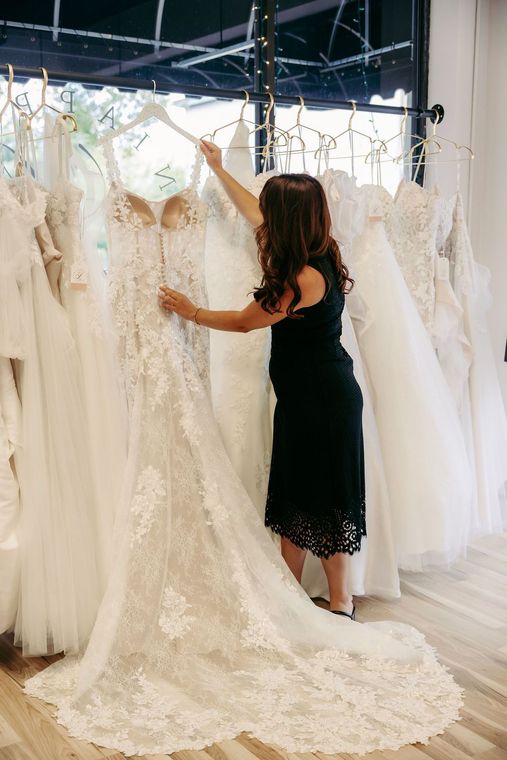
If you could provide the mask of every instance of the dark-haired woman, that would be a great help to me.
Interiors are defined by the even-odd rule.
[[[277,398],[274,421],[274,437],[265,521],[266,525],[281,536],[282,555],[296,578],[300,583],[307,550],[320,557],[328,580],[331,611],[354,619],[355,608],[347,587],[347,555],[359,551],[365,529],[365,499],[362,424],[362,394],[353,374],[352,360],[340,344],[341,316],[346,294],[353,284],[336,243],[330,234],[331,221],[323,188],[317,180],[305,174],[279,175],[268,179],[258,200],[222,168],[220,148],[203,140],[202,150],[210,167],[214,170],[237,209],[254,226],[263,276],[251,302],[242,311],[221,311],[204,309],[173,289],[161,286],[160,301],[164,308],[204,327],[240,333],[271,326],[272,334],[270,375]]]

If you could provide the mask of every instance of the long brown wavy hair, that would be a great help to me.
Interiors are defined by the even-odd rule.
[[[259,205],[264,221],[256,228],[255,235],[258,248],[258,257],[263,273],[260,286],[255,289],[254,297],[266,312],[273,314],[280,310],[280,299],[288,286],[292,289],[294,296],[287,309],[287,316],[295,319],[298,315],[294,311],[301,299],[301,291],[296,278],[309,260],[324,255],[329,251],[332,255],[335,264],[338,286],[342,292],[348,293],[355,284],[342,260],[338,244],[331,236],[331,218],[323,187],[318,180],[306,174],[282,174],[270,178],[264,186],[259,198]]]

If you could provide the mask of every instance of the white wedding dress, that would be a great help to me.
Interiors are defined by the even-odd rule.
[[[348,592],[355,596],[372,595],[384,598],[400,597],[400,589],[396,550],[392,527],[389,496],[382,452],[368,380],[357,340],[347,306],[348,295],[342,317],[342,344],[354,362],[354,374],[363,394],[363,424],[365,457],[366,507],[367,536],[363,539],[360,551],[348,559]],[[355,180],[346,173],[327,169],[320,179],[325,191],[332,220],[332,234],[339,243],[344,261],[350,260],[350,250],[353,240],[359,233],[357,191]],[[320,560],[309,554],[305,561],[302,584],[311,597],[329,598],[328,584]],[[355,316],[359,319],[359,299],[355,297]],[[367,310],[366,305],[362,303],[363,315]]]
[[[83,398],[88,434],[88,452],[94,489],[95,523],[96,527],[95,542],[101,586],[105,588],[112,558],[112,539],[116,505],[118,501],[127,458],[127,414],[124,389],[120,385],[118,368],[114,359],[114,346],[101,301],[102,281],[104,277],[97,248],[86,244],[83,232],[83,191],[71,181],[72,151],[70,136],[66,123],[58,118],[55,123],[52,119],[47,119],[44,162],[45,183],[48,190],[46,214],[47,223],[54,245],[62,255],[61,273],[59,279],[59,298],[67,314],[79,356],[82,373]],[[72,271],[76,265],[84,276],[84,282],[79,284]]]
[[[376,419],[380,436],[389,490],[393,528],[399,566],[408,570],[420,570],[429,564],[447,564],[463,552],[467,541],[471,514],[471,486],[470,469],[455,404],[440,367],[428,333],[417,311],[386,235],[384,222],[392,210],[393,200],[385,188],[365,184],[357,191],[362,232],[354,241],[351,261],[352,273],[358,278],[349,299],[351,307],[358,296],[368,304],[367,320],[356,321],[359,346],[370,377]]]
[[[291,752],[364,752],[375,749],[395,749],[408,742],[425,741],[457,717],[462,693],[417,630],[397,623],[352,623],[315,607],[289,573],[231,465],[215,423],[204,368],[207,331],[159,308],[157,292],[161,280],[183,290],[194,300],[205,305],[203,247],[207,212],[196,193],[196,173],[188,189],[157,205],[141,199],[123,189],[115,161],[109,153],[113,181],[109,207],[112,299],[119,333],[121,361],[130,401],[130,447],[123,502],[120,506],[123,525],[110,580],[88,648],[81,659],[66,658],[27,681],[26,691],[58,706],[58,719],[73,735],[131,755],[197,749],[237,736],[242,730]]]
[[[470,403],[469,396],[469,372],[473,357],[471,346],[464,332],[464,311],[455,294],[450,279],[450,265],[449,260],[446,256],[442,255],[436,259],[435,274],[435,308],[433,322],[433,343],[441,366],[456,404],[459,415],[462,420]]]
[[[393,201],[389,206],[384,221],[387,236],[420,315],[428,331],[432,336],[435,305],[435,260],[439,236],[445,240],[445,235],[442,230],[442,225],[446,223],[446,200],[436,192],[427,190],[415,182],[402,180],[399,185]]]
[[[225,447],[234,468],[255,505],[263,513],[265,506],[272,440],[270,400],[270,382],[268,372],[270,334],[268,330],[255,330],[246,335],[215,330],[210,332],[210,371],[213,406]],[[206,282],[210,308],[240,310],[246,306],[261,278],[253,229],[238,213],[216,176],[212,175],[205,182],[202,198],[209,206],[205,251]],[[248,146],[249,131],[245,121],[239,121],[224,160],[224,166],[242,186],[250,186],[254,178],[251,156]]]
[[[21,445],[20,433],[21,429],[21,410],[18,394],[15,386],[10,358],[4,356],[0,340],[0,633],[12,629],[14,625],[18,606],[20,571],[19,526],[20,515],[19,486],[13,466],[15,450]],[[0,278],[4,274],[0,264]]]
[[[26,326],[23,306],[19,291],[19,285],[27,275],[27,267],[20,256],[21,238],[8,222],[8,208],[0,202],[0,632],[11,630],[15,622],[18,606],[20,571],[19,525],[20,513],[19,486],[14,463],[14,454],[21,446],[21,408],[17,389],[14,380],[12,359],[23,359],[26,350],[25,339]],[[0,169],[3,175],[4,167],[0,159]]]
[[[454,292],[464,315],[464,330],[472,355],[468,384],[469,398],[469,409],[464,421],[468,439],[472,441],[473,458],[477,488],[477,499],[472,519],[471,537],[504,530],[506,517],[507,445],[507,423],[487,321],[487,313],[490,301],[489,284],[489,271],[475,261],[467,228],[461,195],[458,191],[454,199],[454,211],[452,229],[447,239],[445,251],[450,261]]]
[[[96,566],[93,500],[85,439],[86,427],[82,406],[82,393],[79,362],[65,312],[51,291],[43,259],[44,252],[48,263],[57,256],[47,249],[42,252],[35,232],[42,230],[47,241],[47,231],[44,220],[47,195],[30,177],[0,180],[0,239],[7,250],[5,257],[16,270],[8,291],[3,290],[2,314],[19,314],[17,336],[22,342],[16,354],[15,378],[22,409],[19,437],[21,444],[13,451],[21,496],[21,511],[18,533],[20,552],[20,593],[15,625],[15,644],[22,644],[24,655],[37,655],[55,651],[77,652],[92,630],[99,603],[99,589]]]

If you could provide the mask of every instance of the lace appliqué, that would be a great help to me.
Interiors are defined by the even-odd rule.
[[[419,312],[427,328],[431,333],[435,304],[434,263],[437,249],[437,243],[441,228],[445,207],[444,199],[412,182],[402,182],[399,188],[390,212],[385,219],[386,231],[407,285],[411,292]]]
[[[146,534],[152,527],[154,520],[154,515],[158,505],[162,503],[166,493],[166,489],[164,481],[159,472],[151,466],[147,466],[141,473],[138,478],[136,492],[131,505],[131,511],[135,518],[131,530],[131,544],[139,543]]]
[[[363,499],[358,510],[346,515],[337,510],[334,521],[322,516],[312,516],[301,513],[295,505],[285,505],[284,511],[287,517],[282,521],[279,516],[280,508],[276,509],[277,519],[270,518],[270,513],[273,503],[272,497],[268,494],[266,509],[265,524],[274,532],[288,539],[298,547],[309,550],[315,556],[327,558],[338,552],[347,553],[351,555],[360,550],[362,537],[366,535],[366,517],[365,500]]]
[[[158,623],[163,632],[168,635],[170,640],[181,638],[189,629],[195,618],[187,614],[187,610],[191,609],[191,606],[183,596],[170,587],[167,587],[164,591]]]

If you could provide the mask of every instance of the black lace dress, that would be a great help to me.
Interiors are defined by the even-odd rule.
[[[311,307],[298,310],[303,319],[286,318],[272,327],[272,344],[270,364],[270,375],[277,398],[275,411],[273,448],[265,518],[265,524],[300,547],[308,549],[315,555],[326,558],[337,552],[354,553],[360,549],[362,536],[366,536],[364,462],[362,424],[362,393],[353,373],[353,361],[340,343],[342,314],[345,298],[338,285],[336,270],[331,253],[308,262],[323,274],[330,286],[323,300]]]

